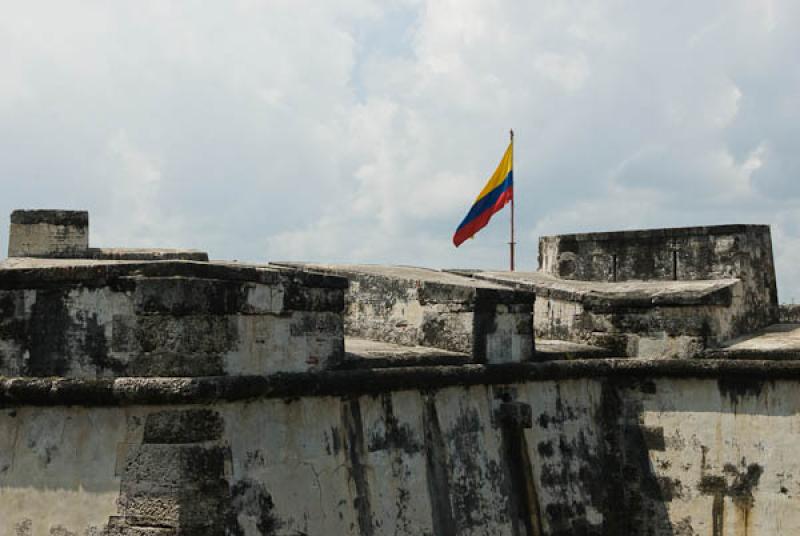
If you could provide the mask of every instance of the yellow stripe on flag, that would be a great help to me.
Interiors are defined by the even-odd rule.
[[[496,170],[487,183],[476,199],[476,202],[483,198],[493,190],[503,183],[512,168],[513,156],[513,143],[510,143],[501,161]]]

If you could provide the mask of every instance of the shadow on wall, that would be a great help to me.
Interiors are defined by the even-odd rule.
[[[779,533],[781,523],[772,512],[774,501],[784,503],[798,483],[794,482],[791,452],[784,452],[786,418],[796,416],[799,400],[793,392],[794,382],[770,382],[754,378],[741,381],[677,379],[643,380],[612,378],[595,381],[555,382],[523,395],[536,409],[530,437],[542,516],[549,535],[667,535],[686,536],[698,534],[721,536],[731,530],[742,530],[746,533]]]

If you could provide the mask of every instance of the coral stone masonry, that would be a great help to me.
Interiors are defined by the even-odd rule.
[[[0,264],[0,374],[11,376],[56,376],[90,378],[108,376],[205,376],[227,374],[263,374],[280,371],[300,371],[331,367],[342,359],[344,350],[342,315],[345,281],[327,276],[283,271],[272,268],[184,261],[100,261],[11,259]]]
[[[476,362],[500,363],[530,361],[533,356],[532,314],[535,295],[531,292],[511,289],[505,286],[429,269],[397,266],[355,265],[333,265],[290,263],[276,263],[277,266],[293,267],[345,277],[350,283],[346,304],[345,328],[348,335],[403,345],[419,345],[471,354]]]
[[[88,253],[89,245],[89,213],[84,211],[50,210],[15,210],[11,216],[8,257],[47,257],[51,258],[84,256]]]
[[[289,536],[312,535],[401,536],[700,536],[800,534],[800,472],[794,432],[800,425],[800,326],[796,306],[778,306],[769,227],[738,225],[552,236],[540,240],[540,267],[515,272],[287,262],[254,265],[209,260],[206,252],[184,249],[90,247],[87,212],[30,209],[11,214],[9,258],[0,262],[0,536]]]

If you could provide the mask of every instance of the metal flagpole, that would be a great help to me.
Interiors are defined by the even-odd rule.
[[[513,155],[514,151],[513,147],[514,141],[514,132],[512,128],[510,131],[511,155],[512,187],[511,209],[510,236],[510,271],[515,271],[515,247],[514,224],[514,204],[513,181]]]

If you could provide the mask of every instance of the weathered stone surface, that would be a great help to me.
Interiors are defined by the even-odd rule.
[[[88,226],[88,212],[82,211],[48,210],[17,210],[12,213],[9,236],[8,257],[78,257],[83,256],[87,253],[89,245]]]
[[[525,290],[534,291],[538,298],[550,298],[578,302],[585,308],[605,312],[611,312],[624,308],[650,308],[656,306],[692,306],[711,305],[730,306],[739,280],[734,278],[714,280],[666,281],[634,281],[612,282],[584,281],[558,278],[543,272],[511,272],[477,271],[472,274],[475,278],[512,286]]]
[[[625,360],[570,362],[475,367],[487,374],[499,369],[517,370],[512,382],[493,377],[474,384],[391,388],[384,384],[379,394],[346,394],[341,398],[308,395],[291,397],[258,398],[200,407],[172,406],[111,408],[66,406],[8,408],[0,416],[0,532],[34,534],[116,534],[139,535],[188,534],[465,534],[486,532],[500,534],[651,534],[658,536],[711,533],[714,525],[719,533],[780,534],[800,528],[794,508],[800,486],[792,432],[800,412],[798,363],[762,363]],[[152,444],[146,435],[148,422],[173,423],[186,443]],[[213,424],[206,433],[186,424],[195,419]],[[542,371],[570,372],[547,380]],[[519,374],[519,370],[537,370],[538,376]],[[103,498],[113,489],[116,501]],[[359,382],[369,391],[366,375]],[[360,375],[356,372],[325,374]]]
[[[177,260],[208,261],[208,254],[199,250],[151,248],[89,248],[89,214],[85,211],[53,210],[16,210],[11,215],[11,221],[9,243],[9,257],[61,258],[107,260],[136,260],[140,261]]]
[[[143,434],[143,443],[151,443],[169,444],[178,443],[193,443],[221,439],[224,429],[224,422],[219,413],[206,408],[198,409],[174,410],[165,410],[149,414],[146,420]]]
[[[610,266],[618,282],[565,280],[546,274],[469,273],[469,278],[425,269],[349,266],[280,269],[236,264],[181,261],[148,262],[150,255],[181,258],[183,252],[105,251],[111,260],[11,259],[0,264],[0,375],[0,446],[0,535],[103,536],[298,536],[302,534],[570,536],[800,534],[795,430],[800,426],[800,346],[795,326],[778,326],[726,344],[717,354],[707,350],[729,334],[745,332],[771,316],[771,250],[763,227],[730,226],[574,237],[555,244],[559,269],[585,270],[591,280]],[[705,350],[702,360],[613,359],[610,355],[692,356]],[[19,225],[49,225],[58,214],[16,216]],[[565,337],[533,347],[533,327],[538,334]],[[352,333],[381,340],[349,339],[345,354],[344,325]],[[664,245],[680,250],[664,257]],[[652,281],[629,281],[640,274]]]
[[[420,346],[407,346],[353,337],[345,337],[345,358],[337,368],[338,370],[348,369],[420,366],[466,365],[472,361],[470,354]]]
[[[534,313],[534,330],[538,341],[549,339],[564,340],[604,347],[615,355],[656,358],[692,357],[738,335],[737,319],[745,308],[743,301],[742,284],[736,279],[689,281],[642,281],[608,282],[582,281],[560,279],[540,272],[475,272],[474,277],[536,292],[537,301]]]
[[[86,257],[87,258],[98,260],[119,260],[142,261],[183,260],[206,262],[209,260],[207,252],[189,249],[142,248],[89,248]]]
[[[794,304],[781,304],[779,310],[779,323],[783,324],[792,323],[800,323],[800,305]]]
[[[764,381],[800,379],[800,360],[782,361],[754,359],[721,360],[717,359],[661,360],[619,358],[615,359],[582,359],[488,365],[397,367],[300,373],[281,373],[268,376],[220,376],[216,377],[84,379],[38,378],[0,378],[0,406],[36,406],[41,407],[67,405],[110,407],[118,406],[179,404],[204,404],[246,400],[253,398],[286,398],[375,394],[392,390],[427,390],[447,387],[577,379],[585,377],[607,377],[635,380],[651,378],[672,378],[719,379],[732,382],[751,380]]]
[[[597,359],[614,358],[613,352],[606,348],[584,344],[576,343],[568,341],[551,339],[538,339],[536,343],[536,352],[535,361],[545,361],[563,359],[573,360],[578,359]]]
[[[181,261],[146,262],[13,259],[0,263],[0,374],[11,375],[86,377],[103,376],[191,376],[307,370],[335,366],[343,357],[343,310],[346,280],[263,267]]]
[[[539,271],[562,278],[589,281],[672,280],[682,281],[736,279],[741,281],[741,307],[734,319],[737,334],[751,332],[776,322],[778,317],[777,289],[769,225],[722,225],[714,226],[549,236],[540,238]]]
[[[511,290],[492,283],[478,281],[441,271],[409,267],[386,267],[370,265],[330,265],[279,263],[277,265],[336,275],[348,278],[350,285],[346,303],[345,332],[351,336],[410,346],[424,346],[471,354],[475,361],[493,363],[530,360],[534,349],[531,318],[534,295],[528,292]]]
[[[732,340],[721,347],[706,351],[703,357],[719,359],[753,359],[796,360],[800,359],[800,326],[796,324],[775,324],[755,333]]]

